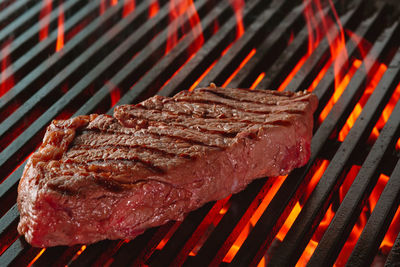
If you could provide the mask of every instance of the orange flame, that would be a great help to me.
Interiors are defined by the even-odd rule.
[[[64,15],[63,4],[61,1],[59,9],[58,24],[58,30],[56,46],[56,50],[57,52],[61,50],[63,48],[64,44]]]
[[[157,0],[151,0],[151,2],[149,8],[149,18],[152,18],[153,17],[158,13],[159,9],[160,8]]]
[[[11,39],[10,39],[3,44],[0,54],[2,55],[1,67],[0,80],[0,97],[10,90],[14,85],[14,78],[12,74],[11,62],[10,57],[10,53]]]
[[[134,11],[135,7],[135,0],[125,0],[123,10],[123,17],[125,17],[130,14],[130,13]]]
[[[43,0],[42,4],[42,8],[39,15],[40,22],[39,20],[40,25],[39,36],[39,40],[41,41],[47,38],[49,29],[50,19],[50,15],[52,8],[52,0]]]
[[[178,40],[178,32],[180,28],[184,34],[191,32],[196,36],[198,36],[197,40],[193,44],[189,49],[189,54],[192,54],[197,51],[201,47],[204,42],[204,38],[202,32],[202,30],[199,17],[196,10],[193,0],[171,0],[169,5],[170,9],[169,18],[170,16],[170,24],[168,28],[168,35],[165,54],[166,54],[177,44]],[[190,29],[185,29],[184,16],[188,16],[190,27]]]
[[[236,38],[239,39],[244,33],[243,14],[243,9],[245,5],[245,4],[244,0],[229,0],[230,3],[234,11],[237,23],[237,27]]]

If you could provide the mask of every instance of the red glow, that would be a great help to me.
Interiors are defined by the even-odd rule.
[[[116,6],[114,5],[118,4],[118,0],[111,0],[111,4],[110,2],[111,6]]]
[[[265,72],[262,72],[256,79],[250,87],[251,90],[252,88],[252,90],[256,88],[257,86],[262,80],[265,76]]]
[[[43,0],[42,3],[42,8],[40,12],[39,19],[40,19],[39,23],[40,25],[39,36],[39,40],[41,41],[47,38],[49,29],[50,19],[50,15],[52,8],[52,0]]]
[[[293,78],[303,65],[309,56],[310,55],[306,55],[301,58],[293,69],[287,76],[283,82],[281,84],[277,90],[279,91],[283,91],[287,86]]]
[[[249,221],[240,234],[225,256],[222,262],[231,262],[234,257],[248,235],[252,226],[255,225],[277,192],[287,176],[279,176],[281,177],[276,177],[271,187],[268,191],[262,202],[253,214]]]
[[[117,86],[113,84],[109,81],[108,80],[105,84],[107,87],[110,93],[111,105],[112,107],[119,101],[121,96],[121,92],[119,88]]]
[[[376,140],[379,135],[379,133],[382,129],[388,120],[395,106],[399,100],[400,98],[400,83],[399,83],[396,88],[390,99],[388,103],[382,112],[380,117],[377,122],[375,127],[374,128],[370,137],[370,141]],[[396,145],[396,149],[400,151],[400,137]]]
[[[47,248],[42,248],[44,249],[40,249],[42,250],[36,255],[34,259],[32,259],[32,260],[27,266],[29,267],[33,265],[37,260],[42,255],[46,249]]]
[[[60,51],[63,48],[64,44],[64,15],[63,4],[61,1],[59,9],[58,22],[58,29],[56,47],[56,51]]]
[[[151,2],[149,8],[149,18],[151,18],[155,16],[158,12],[160,7],[159,8],[158,0],[151,0]]]
[[[0,82],[0,97],[10,90],[14,85],[14,77],[12,73],[12,68],[11,64],[10,53],[11,39],[10,39],[3,44],[0,53],[2,57],[1,65]]]
[[[344,141],[348,133],[360,114],[364,106],[373,92],[380,80],[387,68],[385,64],[381,64],[378,70],[372,78],[370,82],[368,84],[362,96],[356,105],[354,109],[348,118],[345,125],[344,126],[340,132],[338,137],[339,141]],[[375,127],[373,131],[376,135],[378,131]]]
[[[238,67],[228,78],[222,86],[222,87],[226,87],[232,80],[240,70],[254,55],[256,53],[256,49],[252,49],[249,53],[243,60]]]
[[[319,117],[320,122],[322,122],[327,116],[331,110],[333,106],[338,100],[347,86],[351,79],[354,74],[361,65],[363,63],[359,60],[355,60],[352,65],[350,69],[343,78],[340,83],[336,86],[335,85],[335,90],[333,95],[327,104],[326,104]]]
[[[201,47],[204,42],[204,38],[202,33],[202,29],[199,17],[196,10],[193,0],[171,0],[169,3],[170,11],[169,15],[170,19],[170,23],[168,29],[168,35],[165,54],[166,54],[177,44],[179,37],[179,30],[181,29],[184,34],[191,32],[195,37],[196,35],[196,40],[193,44],[189,49],[189,54],[193,54]],[[189,19],[190,29],[185,29],[185,16]]]
[[[105,0],[100,0],[100,6],[99,11],[101,16],[105,11],[106,9],[106,5]]]
[[[125,17],[130,14],[130,13],[134,11],[135,7],[135,0],[124,0],[123,15],[123,17]]]
[[[245,5],[245,4],[244,0],[229,0],[230,3],[234,11],[236,19],[237,24],[237,28],[236,37],[238,40],[244,33],[243,14],[243,9]]]

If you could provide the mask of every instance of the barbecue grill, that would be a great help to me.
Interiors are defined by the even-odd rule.
[[[0,217],[0,265],[71,266],[177,265],[194,266],[221,265],[324,266],[335,264],[341,266],[395,265],[400,263],[400,101],[400,27],[396,8],[383,1],[342,3],[338,1],[278,1],[149,0],[51,1],[5,0],[0,2],[0,141]],[[311,158],[308,164],[285,177],[264,178],[255,181],[242,192],[204,206],[188,214],[182,222],[170,222],[162,226],[150,229],[133,240],[106,240],[93,244],[68,247],[36,248],[30,246],[16,231],[19,218],[16,202],[17,188],[27,157],[36,150],[51,120],[92,113],[111,113],[115,105],[139,102],[155,94],[171,96],[182,90],[206,86],[211,82],[226,87],[261,88],[292,91],[311,90],[321,100],[316,114]]]

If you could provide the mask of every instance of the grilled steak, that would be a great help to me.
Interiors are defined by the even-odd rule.
[[[184,91],[171,98],[155,96],[137,105],[125,105],[115,108],[114,116],[100,115],[79,116],[68,120],[53,121],[48,128],[41,146],[29,159],[19,185],[18,206],[20,212],[19,233],[25,235],[26,240],[34,246],[42,247],[94,242],[104,239],[131,239],[150,227],[161,225],[170,220],[182,220],[186,213],[210,201],[220,199],[244,189],[251,181],[259,177],[283,175],[304,164],[309,160],[313,123],[313,113],[317,105],[317,97],[304,91],[296,93],[240,89],[202,88],[192,92]]]

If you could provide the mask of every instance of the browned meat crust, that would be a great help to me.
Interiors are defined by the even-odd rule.
[[[18,204],[21,217],[18,230],[34,246],[42,247],[94,242],[104,239],[131,239],[150,227],[160,225],[170,220],[181,220],[185,214],[209,201],[220,199],[241,190],[257,177],[283,175],[304,164],[309,160],[313,121],[312,115],[317,105],[317,97],[307,92],[295,93],[240,89],[202,88],[192,92],[184,91],[171,98],[155,96],[137,105],[125,105],[115,108],[114,117],[103,115],[80,116],[64,121],[55,121],[48,127],[41,148],[29,159],[19,185]]]

